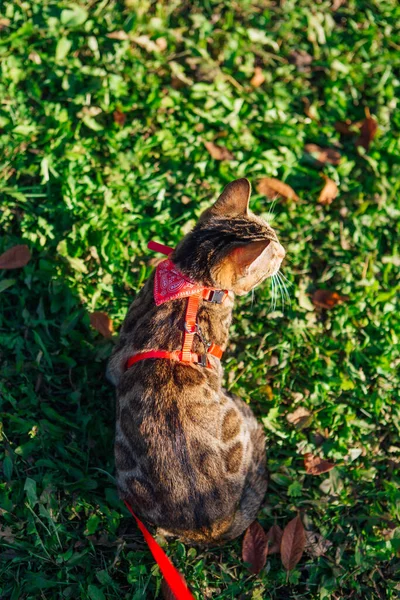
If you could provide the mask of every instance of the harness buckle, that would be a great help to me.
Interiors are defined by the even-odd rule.
[[[212,290],[209,298],[208,299],[209,302],[220,304],[223,302],[225,295],[225,291],[223,290]]]
[[[207,354],[202,354],[200,355],[199,356],[199,360],[198,364],[203,367],[207,367],[208,360],[207,358]]]

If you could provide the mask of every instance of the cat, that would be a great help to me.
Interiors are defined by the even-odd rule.
[[[223,371],[221,361],[209,353],[207,366],[162,358],[145,358],[127,368],[127,359],[140,352],[160,349],[173,352],[182,348],[185,316],[188,298],[178,298],[157,305],[154,296],[155,271],[130,306],[108,366],[108,377],[116,387],[117,402],[116,417],[115,458],[117,485],[121,498],[129,502],[138,516],[165,535],[177,536],[185,542],[203,545],[221,543],[237,537],[255,520],[267,488],[265,441],[264,433],[248,405],[238,397],[229,394],[222,386]],[[203,335],[194,335],[192,352],[204,352],[203,341],[210,340],[226,349],[235,295],[244,295],[278,270],[286,253],[271,226],[248,210],[251,188],[248,179],[242,178],[228,184],[214,205],[203,212],[193,230],[184,237],[169,257],[173,267],[188,280],[210,288],[227,291],[224,302],[216,303],[201,299],[196,318]]]

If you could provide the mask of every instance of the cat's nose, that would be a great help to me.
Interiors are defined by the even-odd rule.
[[[278,260],[283,260],[283,257],[284,259],[286,253],[284,248],[283,247],[279,242],[275,242],[274,245],[274,251],[276,258],[280,259]]]

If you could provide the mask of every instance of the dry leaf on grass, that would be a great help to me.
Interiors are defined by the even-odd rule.
[[[233,154],[226,148],[218,145],[213,142],[206,141],[204,144],[210,155],[216,160],[221,160],[219,161],[228,160],[233,160],[234,158]]]
[[[5,28],[9,27],[10,23],[11,23],[10,19],[6,18],[0,18],[0,31]]]
[[[35,51],[31,51],[29,54],[28,58],[33,62],[38,65],[40,65],[42,62],[40,55]]]
[[[278,525],[274,524],[268,531],[266,535],[268,543],[268,554],[279,553],[280,551],[282,537],[283,531]]]
[[[166,600],[178,600],[177,598],[172,591],[165,579],[163,578],[161,585],[161,590],[163,599]]]
[[[122,127],[125,123],[126,119],[126,115],[121,111],[117,109],[113,113],[113,118],[115,123]]]
[[[250,564],[250,571],[254,574],[258,574],[265,565],[268,552],[268,544],[267,537],[263,529],[259,523],[255,520],[247,530],[244,537],[242,547],[242,555],[243,561]]]
[[[312,414],[309,410],[305,408],[300,406],[293,412],[286,415],[286,418],[289,423],[293,424],[296,429],[301,430],[309,426],[312,420]]]
[[[289,62],[297,66],[299,70],[303,70],[311,65],[313,61],[313,57],[310,54],[303,50],[293,50],[289,56]]]
[[[31,257],[30,251],[27,245],[23,244],[24,245],[17,245],[9,249],[0,256],[0,269],[13,269],[20,268],[26,265],[29,261]]]
[[[314,475],[319,475],[327,472],[333,469],[336,465],[327,460],[321,458],[317,456],[315,456],[310,453],[306,453],[304,456],[304,464],[307,474]]]
[[[337,304],[348,300],[350,298],[347,296],[343,296],[334,291],[324,290],[316,290],[313,294],[311,299],[313,304],[318,307],[329,309],[333,308]]]
[[[376,120],[370,116],[370,112],[367,107],[365,110],[366,117],[361,125],[359,137],[356,140],[356,146],[362,146],[368,152],[370,144],[374,138],[376,134],[378,128],[378,124]]]
[[[90,323],[103,337],[108,338],[112,336],[113,330],[113,325],[111,320],[106,313],[98,311],[89,314],[90,319]]]
[[[318,202],[321,204],[326,205],[330,205],[337,196],[339,192],[338,188],[335,182],[329,178],[324,175],[325,183],[322,189],[318,198]]]
[[[150,53],[153,52],[160,52],[162,49],[159,44],[152,40],[146,35],[142,35],[140,36],[134,37],[133,36],[132,41],[145,50]]]
[[[284,529],[281,544],[281,558],[285,569],[289,571],[293,569],[301,559],[305,547],[306,539],[305,531],[300,516],[298,516],[291,520]]]
[[[341,155],[338,151],[331,148],[324,148],[312,143],[305,145],[305,151],[311,155],[315,162],[319,166],[323,166],[328,163],[336,166],[339,165],[341,159]]]
[[[317,532],[306,530],[306,541],[305,550],[311,557],[317,558],[325,554],[328,549],[334,544]]]
[[[250,83],[253,87],[257,87],[261,86],[264,82],[265,81],[265,77],[261,68],[259,67],[255,67],[253,76],[250,81]]]
[[[121,30],[119,30],[106,34],[106,37],[117,40],[121,41],[130,39],[129,38],[129,36],[125,31]]]
[[[258,192],[265,195],[270,198],[274,198],[279,197],[285,199],[291,199],[296,201],[300,199],[299,198],[293,189],[288,185],[275,178],[266,177],[259,180],[257,188]]]

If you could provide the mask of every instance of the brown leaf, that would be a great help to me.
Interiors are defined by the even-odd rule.
[[[338,151],[331,148],[324,148],[312,143],[305,145],[305,151],[311,155],[314,159],[318,166],[322,166],[328,163],[336,166],[340,163],[341,155]]]
[[[9,249],[0,256],[0,269],[13,269],[20,268],[24,266],[30,261],[31,255],[28,245],[22,244],[24,245],[17,245]]]
[[[242,555],[243,561],[250,564],[250,571],[255,574],[258,574],[265,565],[268,552],[268,543],[266,535],[260,524],[256,521],[254,521],[247,530],[244,537],[242,547]]]
[[[265,177],[260,180],[257,189],[259,193],[264,194],[268,197],[273,198],[279,197],[285,199],[289,198],[296,201],[300,199],[299,198],[293,189],[288,185],[275,178]]]
[[[297,66],[301,70],[305,70],[305,67],[309,67],[313,61],[313,58],[310,54],[303,50],[293,50],[289,56],[289,62]]]
[[[312,420],[312,414],[309,410],[304,407],[300,406],[293,412],[286,415],[286,418],[289,423],[293,424],[296,429],[301,430],[309,426]]]
[[[115,123],[122,127],[125,123],[126,119],[126,115],[121,111],[117,109],[113,113],[113,118]]]
[[[336,292],[325,290],[320,289],[315,291],[312,296],[311,300],[314,305],[322,308],[329,309],[333,308],[337,304],[346,301],[350,298],[347,296],[342,296]]]
[[[165,579],[163,577],[162,581],[161,586],[162,597],[163,595],[164,600],[177,600],[177,598],[172,591]]]
[[[310,555],[315,558],[317,558],[325,554],[328,549],[334,544],[317,532],[306,530],[306,542],[305,551]]]
[[[255,67],[253,76],[250,81],[250,83],[253,87],[257,87],[261,86],[264,82],[265,81],[265,77],[261,68],[259,67]]]
[[[281,542],[283,533],[282,529],[278,525],[274,524],[269,530],[266,535],[268,543],[268,554],[278,553],[280,552]]]
[[[113,324],[111,320],[106,313],[97,311],[90,314],[90,323],[103,337],[108,338],[112,336],[113,330]]]
[[[367,107],[365,110],[366,117],[362,123],[360,130],[360,134],[355,143],[357,147],[358,146],[362,146],[368,152],[370,144],[374,138],[376,134],[378,128],[378,124],[376,120],[370,116],[370,112]]]
[[[315,475],[319,475],[327,472],[333,469],[336,465],[329,461],[313,455],[310,453],[305,453],[304,456],[304,464],[307,474]]]
[[[339,192],[338,188],[335,182],[328,177],[324,176],[325,182],[324,186],[319,194],[318,201],[320,204],[327,205],[331,204],[337,196]]]
[[[40,65],[42,62],[40,55],[35,51],[31,51],[28,57],[31,61],[38,65]]]
[[[10,19],[6,18],[0,18],[0,31],[5,28],[9,27],[10,23],[11,23]]]
[[[233,160],[234,158],[233,154],[226,148],[218,145],[213,142],[206,141],[204,144],[206,148],[212,157],[216,160],[221,160],[219,161],[228,160]]]
[[[118,30],[105,35],[109,38],[121,41],[129,39],[129,35],[124,31],[122,30]]]
[[[305,531],[300,516],[298,515],[288,523],[283,532],[281,544],[281,558],[285,569],[289,571],[293,569],[301,559],[304,549],[306,541]]]

